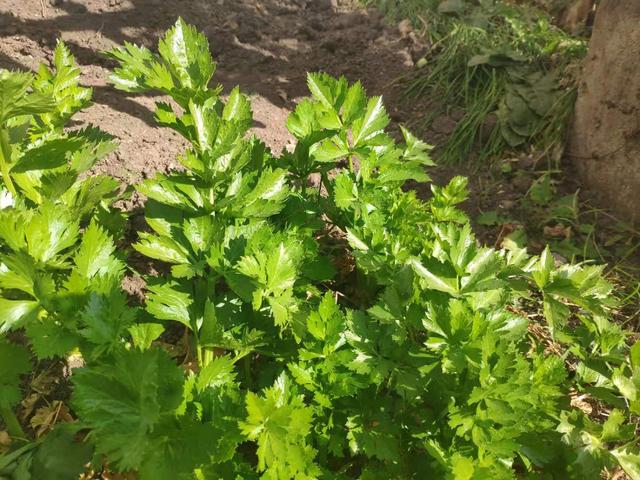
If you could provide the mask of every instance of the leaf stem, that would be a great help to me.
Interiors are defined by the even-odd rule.
[[[0,415],[3,419],[6,424],[7,430],[12,437],[17,438],[25,439],[26,435],[15,414],[13,410],[6,406],[0,406]]]
[[[0,127],[0,173],[2,174],[2,178],[10,193],[15,197],[17,193],[12,181],[9,175],[11,163],[11,148],[8,133],[5,129]]]
[[[213,361],[214,356],[214,352],[211,348],[202,347],[202,355],[201,368],[206,366]]]

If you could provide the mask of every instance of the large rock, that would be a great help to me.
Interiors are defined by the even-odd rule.
[[[579,90],[574,119],[569,138],[567,153],[586,186],[600,194],[606,205],[622,217],[633,222],[640,222],[640,0],[603,0],[598,8],[588,54],[585,60],[583,77]]]

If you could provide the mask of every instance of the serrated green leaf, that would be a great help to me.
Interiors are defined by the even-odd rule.
[[[301,397],[291,392],[290,382],[283,372],[277,379],[273,386],[264,390],[264,397],[249,391],[246,397],[247,419],[239,423],[242,433],[250,440],[256,441],[258,445],[258,471],[266,471],[268,475],[278,475],[278,478],[312,478],[320,472],[313,463],[315,451],[304,441],[310,432],[313,415],[313,410],[305,406]]]
[[[23,346],[11,343],[4,338],[0,338],[0,407],[6,408],[10,408],[17,404],[21,399],[20,390],[20,376],[28,372],[31,368],[31,364],[29,351]]]
[[[440,277],[432,272],[427,268],[417,259],[410,259],[408,263],[413,269],[425,282],[426,287],[432,289],[441,291],[456,296],[458,293],[457,279]]]
[[[4,124],[8,120],[17,116],[50,112],[54,107],[53,99],[46,95],[36,92],[30,92],[34,79],[33,74],[26,72],[16,72],[0,69],[0,124]]]
[[[191,316],[189,308],[193,302],[189,294],[179,290],[177,284],[166,283],[157,285],[148,285],[149,293],[146,308],[149,313],[158,319],[163,320],[173,320],[181,323],[189,328],[192,328]]]
[[[183,373],[163,351],[155,349],[142,352],[138,350],[122,351],[116,354],[112,362],[74,371],[73,381],[74,387],[72,403],[82,422],[95,432],[95,442],[97,451],[105,455],[121,470],[136,469],[142,466],[155,449],[153,432],[164,420],[173,418],[182,398]]]
[[[139,232],[140,241],[132,246],[134,249],[148,257],[174,264],[189,264],[189,256],[184,247],[174,240],[168,237],[149,234],[145,232]]]
[[[335,82],[336,81],[325,73],[307,73],[307,86],[314,97],[325,107],[331,109],[334,107],[334,94],[333,90]]]
[[[164,326],[156,323],[139,323],[128,328],[129,334],[130,332],[135,347],[142,351],[147,350],[151,347],[153,341],[159,338],[160,336],[165,330]]]
[[[166,36],[159,42],[158,51],[172,73],[179,80],[181,87],[193,90],[204,90],[208,85],[217,67],[210,54],[208,42],[204,34],[200,33],[192,26],[188,25],[180,17],[171,29],[167,31]]]
[[[203,391],[207,388],[217,388],[234,382],[236,375],[234,369],[234,361],[228,356],[217,356],[198,373],[197,382],[197,389]]]
[[[382,97],[373,97],[369,99],[364,117],[355,122],[353,127],[354,145],[358,146],[363,143],[372,136],[385,128],[389,124],[390,120],[387,114],[382,101]]]
[[[364,113],[367,104],[366,95],[362,84],[358,81],[348,88],[345,100],[342,106],[342,120],[345,125],[350,125],[357,118],[361,117]]]
[[[241,93],[239,87],[235,87],[231,92],[222,113],[222,117],[224,120],[237,122],[245,128],[249,128],[253,122],[251,106],[250,102],[246,95]]]
[[[47,434],[34,455],[31,467],[31,472],[34,478],[45,480],[66,480],[79,477],[86,469],[86,465],[91,459],[93,452],[93,446],[88,442],[82,442],[77,439],[75,433],[62,425],[58,425],[51,433]]]
[[[10,330],[17,328],[27,321],[35,318],[39,308],[39,304],[37,301],[23,300],[9,300],[4,298],[0,298],[0,333],[4,333]]]
[[[117,276],[124,270],[124,266],[114,255],[116,248],[110,236],[95,222],[92,222],[83,233],[80,246],[74,257],[75,269],[79,274],[86,278],[91,278],[97,275],[102,276],[110,275]]]

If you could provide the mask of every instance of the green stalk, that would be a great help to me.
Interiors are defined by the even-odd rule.
[[[0,172],[2,175],[3,180],[10,193],[15,197],[17,193],[12,181],[9,175],[11,163],[11,148],[8,133],[6,129],[0,128]]]
[[[0,406],[0,415],[3,419],[6,425],[7,429],[12,438],[26,438],[26,435],[15,414],[13,410],[6,406]]]
[[[199,344],[197,337],[197,333],[194,332],[194,339],[196,347],[197,359],[198,364],[201,369],[204,365],[203,364],[203,350],[202,348]]]
[[[213,361],[214,357],[214,352],[212,349],[208,348],[203,348],[202,355],[202,359],[201,366],[204,367],[206,366]]]

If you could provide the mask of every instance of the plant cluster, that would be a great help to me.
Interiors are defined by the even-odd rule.
[[[540,10],[504,0],[414,0],[399,3],[382,0],[369,0],[394,16],[411,18],[423,31],[431,46],[425,56],[416,62],[418,67],[408,84],[407,96],[422,96],[433,90],[443,95],[441,114],[452,106],[462,107],[464,114],[444,146],[440,158],[443,163],[455,163],[467,158],[478,148],[478,161],[486,160],[508,150],[531,144],[546,152],[562,143],[576,97],[577,81],[569,65],[582,58],[586,51],[586,42],[572,37],[553,25],[548,15]]]
[[[236,88],[227,96],[210,84],[215,68],[205,37],[180,19],[159,43],[158,53],[129,43],[108,53],[119,64],[110,78],[117,89],[129,92],[162,91],[174,104],[157,103],[157,124],[178,131],[189,143],[179,170],[144,181],[135,188],[146,197],[146,224],[133,248],[149,260],[165,267],[163,275],[148,278],[144,303],[132,305],[121,288],[128,261],[114,245],[122,236],[121,214],[113,206],[118,184],[107,177],[78,175],[113,148],[113,140],[93,127],[81,130],[63,129],[72,114],[87,104],[91,92],[78,86],[78,70],[62,43],[56,50],[55,70],[29,74],[4,71],[0,74],[3,202],[0,217],[0,412],[17,448],[0,457],[0,478],[45,480],[76,478],[88,469],[133,473],[142,480],[262,478],[268,479],[489,478],[599,478],[602,469],[622,468],[632,478],[640,478],[636,416],[640,413],[640,342],[629,348],[629,335],[608,320],[616,302],[599,266],[556,264],[548,249],[533,258],[517,246],[499,250],[479,246],[459,205],[466,197],[466,179],[457,177],[444,187],[433,186],[428,202],[403,189],[406,180],[428,181],[429,147],[404,128],[401,144],[384,131],[390,122],[380,97],[367,97],[361,84],[314,73],[307,77],[312,97],[299,103],[286,124],[298,143],[278,157],[248,132],[252,122],[250,99]],[[85,366],[71,371],[69,403],[77,422],[57,424],[49,435],[31,441],[14,414],[21,397],[21,380],[40,362],[72,353],[81,354]],[[161,346],[178,335],[190,347],[179,357]]]

